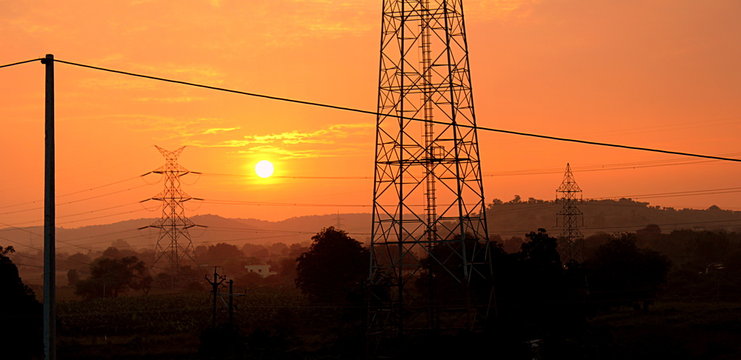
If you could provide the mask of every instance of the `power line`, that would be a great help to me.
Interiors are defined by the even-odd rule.
[[[652,160],[648,161],[622,163],[618,163],[599,165],[590,165],[577,167],[573,167],[574,171],[583,172],[609,171],[620,170],[630,170],[646,168],[662,167],[684,165],[704,164],[713,163],[715,160],[700,160],[688,161],[666,160]],[[545,169],[528,169],[505,171],[482,175],[486,177],[517,176],[524,175],[535,175],[560,174],[563,169],[553,168],[547,168]],[[724,154],[727,155],[737,155],[740,153]]]
[[[674,197],[695,196],[724,194],[741,192],[741,187],[732,187],[730,188],[725,188],[694,190],[660,193],[638,194],[621,195],[597,197],[583,200],[585,201],[618,199],[623,198],[644,199]],[[208,204],[223,205],[248,206],[324,207],[335,207],[346,208],[350,207],[359,208],[367,208],[372,206],[368,204],[343,204],[321,203],[274,202],[263,202],[231,200],[204,199],[203,202]],[[64,223],[71,224],[87,221],[129,214],[136,213],[146,209],[133,210],[72,220]],[[132,206],[136,204],[125,204],[59,216],[56,218],[63,218],[89,214],[104,210]],[[19,226],[40,226],[40,224],[34,224],[36,220],[11,224],[0,224],[13,229],[30,232],[36,235],[41,235],[21,228]],[[537,204],[519,204],[518,209],[496,209],[496,213],[509,212],[514,212],[526,210],[523,205],[527,207],[552,206],[552,204]],[[423,207],[423,204],[412,204],[411,206]]]
[[[116,240],[126,240],[139,238],[142,239],[147,240],[149,236],[142,234],[135,235],[124,237],[117,237],[114,239],[109,239],[97,241],[87,242],[72,243],[69,241],[79,240],[80,238],[71,239],[64,242],[66,245],[73,246],[85,249],[91,251],[95,251],[91,248],[84,248],[83,245],[88,245],[86,246],[101,244],[106,243],[110,243]]]
[[[585,172],[611,171],[620,170],[629,170],[646,168],[713,163],[715,160],[706,160],[684,161],[678,162],[675,160],[653,160],[649,161],[607,164],[601,165],[592,165],[577,167],[573,167],[574,171]],[[555,168],[546,168],[544,169],[526,169],[502,171],[480,175],[483,177],[501,177],[531,175],[537,175],[560,174],[564,170]],[[286,176],[274,175],[270,178],[285,179],[291,179],[310,180],[314,179],[321,180],[373,180],[373,176]],[[206,172],[202,175],[221,176],[245,177],[245,174],[227,173],[210,173]],[[734,153],[731,155],[736,155],[739,153]]]
[[[224,92],[279,101],[352,112],[370,115],[391,117],[433,124],[450,125],[449,123],[428,119],[422,119],[390,114],[384,114],[373,111],[303,100],[256,93],[172,79],[100,67],[56,59],[53,61],[69,65],[118,74],[166,82]],[[661,153],[675,155],[710,159],[735,162],[741,162],[741,159],[699,154],[643,147],[609,143],[530,133],[463,124],[455,124],[459,127],[527,137],[597,146],[609,147],[641,151]]]
[[[57,199],[77,194],[91,191],[110,186],[130,181],[142,177],[140,176],[137,176],[124,179],[85,189],[83,189],[63,194],[57,195],[56,198]],[[42,202],[40,198],[39,200],[35,200],[22,202],[3,205],[0,205],[0,209],[28,204],[32,204]],[[37,208],[27,209],[30,210],[40,209],[43,207],[35,207]],[[134,187],[134,189],[139,187]]]
[[[148,186],[149,185],[142,185],[124,189],[110,192],[92,196],[85,198],[74,200],[69,201],[61,203],[57,203],[56,206],[61,206],[68,205],[80,202],[94,199],[108,196],[125,192]],[[33,208],[28,208],[24,209],[1,212],[0,215],[5,215],[31,211],[43,209],[43,207],[35,207]],[[71,216],[73,215],[65,215],[63,216],[57,216],[57,218]],[[104,208],[103,211],[108,208]]]
[[[720,224],[725,223],[730,225],[741,222],[741,219],[730,219],[728,220],[716,220],[692,222],[666,223],[659,223],[654,225],[663,226],[672,226],[691,225],[714,224]],[[628,230],[643,227],[649,224],[653,224],[649,221],[644,222],[646,223],[618,226],[588,227],[582,227],[581,230],[592,230],[596,231],[605,230]],[[498,230],[494,229],[491,233],[500,235],[509,234],[507,235],[516,234],[525,234],[533,231],[533,229],[525,230]]]
[[[2,237],[0,237],[2,240],[14,243],[18,246],[20,246],[41,252],[43,252],[43,249],[32,246],[33,245],[24,244],[18,241],[9,239]],[[18,252],[16,252],[12,255],[24,257],[28,259],[35,259],[37,258]],[[79,261],[75,261],[75,262],[86,265],[90,265],[90,263]],[[23,265],[43,268],[43,266],[25,264]],[[92,251],[92,249],[80,247],[78,246],[76,247],[83,248],[81,249]],[[71,244],[67,245],[76,246],[72,244]]]
[[[278,234],[276,235],[268,236],[252,237],[248,237],[242,236],[238,238],[220,239],[215,240],[197,241],[196,245],[218,243],[222,242],[249,241],[258,240],[273,239],[284,238],[291,234]],[[116,240],[123,240],[146,237],[146,235],[141,234],[132,236],[116,238]],[[110,240],[100,240],[102,241],[85,242],[84,245],[95,245],[105,243],[110,243]],[[314,234],[317,232],[300,232],[303,234]],[[68,242],[71,240],[67,240],[66,239],[67,245],[73,245]],[[77,240],[82,238],[76,238],[72,240]],[[94,251],[90,248],[86,250]],[[229,232],[226,230],[222,230],[220,231]],[[233,232],[239,232],[237,231],[230,231]]]
[[[266,229],[262,229],[242,227],[217,226],[216,226],[209,226],[209,232],[214,230],[219,231],[232,231],[236,232],[243,231],[266,232],[294,233],[299,234],[316,234],[316,231],[306,231],[288,230]],[[364,235],[370,235],[370,233],[347,232],[349,234]]]
[[[113,206],[102,208],[90,210],[74,213],[57,216],[56,217],[57,219],[62,218],[73,217],[81,215],[86,215],[97,212],[102,211],[113,209],[138,205],[141,206],[139,203],[127,203],[125,204],[124,204]]]
[[[204,199],[203,201],[204,203],[221,205],[241,205],[264,206],[295,206],[318,207],[362,207],[364,208],[373,206],[370,204],[337,204],[315,203],[299,203],[277,202],[261,202],[249,201],[227,200],[220,200]]]
[[[113,231],[108,232],[98,233],[91,235],[76,237],[64,241],[72,241],[93,238],[95,238],[117,234],[132,232],[136,232],[141,235],[138,235],[136,236],[142,236],[138,229],[134,228],[129,229]],[[131,236],[129,237],[124,238],[122,239],[133,238],[132,236]]]
[[[594,198],[594,200],[608,199],[623,198],[630,198],[643,199],[650,198],[673,197],[686,196],[709,195],[733,193],[741,192],[741,187],[733,187],[729,188],[710,189],[700,190],[694,190],[686,191],[670,192],[647,194],[637,194],[617,196],[608,197],[604,197]]]
[[[286,179],[299,179],[303,180],[307,179],[326,180],[343,180],[348,179],[369,180],[373,180],[373,177],[369,176],[291,176],[273,175],[269,178]],[[244,177],[245,174],[216,173],[200,173],[206,175],[227,176]]]
[[[136,209],[138,210],[134,210],[116,213],[111,214],[85,218],[81,219],[77,219],[72,221],[68,221],[63,224],[69,224],[83,222],[85,221],[97,219],[104,218],[121,215],[136,213],[146,209]]]
[[[1,240],[9,242],[16,244],[16,246],[21,246],[42,252],[44,250],[43,249],[35,247],[31,245],[23,243],[19,241],[10,239],[4,237],[0,237],[0,241]]]
[[[92,196],[75,200],[73,200],[57,204],[59,206],[66,205],[79,202],[108,196],[125,192],[149,186],[146,184],[136,186],[120,190],[118,190],[102,194]]]
[[[626,170],[645,168],[661,167],[682,165],[705,164],[714,162],[714,160],[700,160],[688,161],[666,160],[649,160],[651,161],[629,162],[625,163],[597,164],[578,167],[573,167],[574,171],[584,172]],[[558,168],[546,168],[544,169],[526,169],[503,171],[492,173],[482,174],[483,177],[499,177],[529,175],[561,174],[563,170]],[[270,178],[287,179],[299,179],[303,180],[308,179],[331,180],[373,180],[373,176],[283,176],[275,175]],[[245,174],[225,173],[201,173],[205,175],[222,176],[245,177]],[[740,153],[732,153],[727,155],[737,155]]]
[[[42,235],[36,232],[30,230],[7,224],[1,223],[0,224],[8,227],[0,230],[8,230],[10,229],[22,231],[36,236],[41,237]],[[71,246],[79,248],[84,250],[93,251],[93,248],[85,247],[71,243],[68,241],[82,239],[77,237],[76,239],[64,240],[57,239],[57,242]],[[38,251],[43,251],[43,249],[37,248],[33,246],[25,244],[20,243],[20,242],[2,237],[0,239],[6,240]],[[95,237],[105,235],[107,234],[105,233],[99,234],[87,237]],[[119,232],[121,231],[107,233],[110,234]]]
[[[0,65],[0,68],[3,68],[10,67],[23,64],[32,62],[44,60],[41,58],[34,58],[36,59],[32,59],[18,62],[2,65]]]
[[[103,215],[78,219],[67,221],[60,225],[60,227],[65,225],[83,222],[85,221],[98,219],[111,217],[135,213],[143,211],[148,211],[145,209],[138,209],[104,215]],[[16,223],[15,225],[4,224],[0,223],[0,225],[8,226],[18,230],[22,230],[20,226],[33,227],[39,227],[43,225],[43,224],[36,223],[36,219],[32,221],[29,221],[20,223]],[[60,216],[56,218],[61,218],[66,216]],[[40,236],[40,234],[33,233]]]

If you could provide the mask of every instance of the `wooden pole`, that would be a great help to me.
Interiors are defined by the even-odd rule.
[[[233,300],[234,296],[233,291],[233,280],[230,279],[228,282],[228,305],[229,323],[230,325],[234,325],[234,311]]]
[[[214,269],[212,288],[213,286],[212,293],[213,291],[212,298],[212,327],[216,329],[216,316],[217,306],[218,288],[221,282],[219,281],[218,280],[218,275],[216,271],[216,266]]]
[[[54,56],[48,53],[42,61],[46,68],[45,85],[45,150],[44,225],[44,259],[43,312],[44,322],[43,331],[45,360],[56,360],[56,327],[55,294],[55,156],[54,107],[55,103],[54,96]]]

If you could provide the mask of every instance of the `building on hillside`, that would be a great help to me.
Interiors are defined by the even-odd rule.
[[[270,271],[270,265],[260,264],[262,265],[245,265],[244,267],[248,272],[257,274],[264,278],[267,277],[271,275],[275,275],[278,273],[276,272]]]

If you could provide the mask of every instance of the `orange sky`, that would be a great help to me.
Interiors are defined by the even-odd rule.
[[[741,156],[738,136],[741,132],[741,21],[741,2],[735,0],[591,1],[563,0],[467,0],[466,10],[471,66],[478,122],[483,126],[701,153]],[[183,166],[205,173],[183,186],[189,194],[211,200],[189,209],[189,214],[213,213],[231,217],[252,217],[273,220],[308,214],[370,211],[373,169],[374,117],[269,101],[120,76],[57,64],[57,180],[59,226],[72,227],[159,215],[136,202],[161,191],[156,178],[133,178],[163,164],[154,144],[170,149],[189,145],[181,157]],[[0,1],[1,64],[52,54],[61,59],[244,90],[374,110],[376,102],[381,2],[312,0],[190,1],[139,0],[115,2],[69,0],[65,1]],[[480,146],[487,200],[535,197],[552,200],[566,162],[571,162],[585,198],[738,187],[741,165],[714,161],[700,163],[680,157],[481,133]],[[43,66],[36,63],[0,70],[0,117],[4,124],[0,144],[3,175],[0,190],[0,224],[25,225],[40,224],[43,171]],[[667,206],[704,208],[713,205],[741,211],[741,192],[712,195],[654,198],[651,203]],[[258,180],[250,168],[261,159],[274,161],[280,179]],[[691,164],[608,171],[581,171],[601,166],[687,163]],[[214,200],[300,204],[296,206],[222,205]],[[313,176],[351,176],[359,179],[302,179]],[[130,179],[107,187],[99,186]]]

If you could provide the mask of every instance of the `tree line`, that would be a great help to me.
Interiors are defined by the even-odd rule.
[[[459,347],[463,342],[479,339],[472,348],[486,344],[495,347],[497,354],[511,358],[528,358],[537,353],[546,358],[589,357],[589,350],[584,346],[590,333],[590,319],[620,309],[634,309],[640,312],[650,311],[654,303],[665,299],[727,301],[741,301],[741,234],[731,232],[679,230],[664,233],[657,225],[650,225],[633,233],[599,233],[578,241],[583,250],[582,261],[566,260],[561,257],[563,242],[542,229],[504,240],[497,238],[487,250],[493,261],[495,277],[489,282],[473,282],[471,292],[483,302],[490,285],[494,288],[495,314],[485,326],[485,335],[461,333],[459,337],[446,338],[427,348],[440,355]],[[248,244],[241,247],[223,243],[196,248],[195,255],[201,262],[220,265],[242,288],[298,288],[309,304],[320,305],[336,313],[326,321],[327,330],[336,336],[330,353],[346,358],[357,358],[364,324],[369,260],[367,247],[341,230],[329,227],[312,236],[309,246],[277,244],[269,247]],[[153,289],[165,288],[177,280],[181,291],[207,292],[202,269],[185,270],[189,277],[173,279],[171,274],[153,271],[148,266],[148,253],[109,247],[95,258],[82,254],[69,255],[62,263],[75,264],[68,272],[69,282],[83,299],[90,299],[140,293],[145,295]],[[0,253],[0,288],[9,295],[1,297],[4,315],[15,330],[2,339],[16,339],[23,334],[25,341],[35,342],[40,328],[40,305],[29,288],[23,284],[13,263],[13,248],[1,248]],[[230,328],[227,338],[247,345],[233,351],[270,358],[290,358],[299,356],[295,350],[306,346],[305,337],[264,329],[243,334],[238,329]],[[422,260],[423,271],[413,288],[422,293],[434,286],[441,301],[453,301],[458,289],[448,281],[434,262]],[[269,263],[275,274],[264,277],[247,271],[245,265]],[[399,349],[403,357],[421,354],[417,346],[412,349]],[[257,343],[273,343],[282,345],[260,349]],[[293,319],[290,326],[303,327],[300,319]],[[451,251],[440,246],[435,252]],[[481,246],[474,238],[470,246]],[[14,324],[12,319],[25,319]]]

